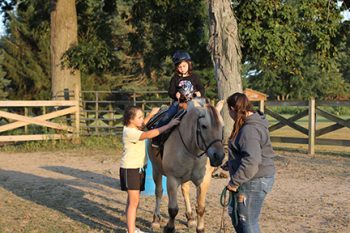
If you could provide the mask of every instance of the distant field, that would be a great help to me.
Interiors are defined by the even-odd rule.
[[[332,146],[316,145],[316,152],[321,153],[339,153],[344,154],[350,156],[350,146]],[[307,136],[292,128],[288,126],[285,126],[275,131],[271,132],[271,136],[290,137],[307,138]],[[329,133],[322,136],[318,138],[331,139],[337,139],[350,140],[350,129],[345,127]],[[307,151],[308,145],[300,144],[278,143],[274,143],[273,145],[276,149],[280,149],[295,150]],[[324,117],[317,117],[316,129],[320,129],[330,125],[335,124]],[[304,117],[295,122],[296,123],[301,126],[308,128],[308,117]],[[270,116],[267,116],[271,126],[279,122]],[[345,120],[350,119],[349,115],[344,116],[339,116]],[[294,115],[282,115],[283,117],[288,118],[292,117]]]

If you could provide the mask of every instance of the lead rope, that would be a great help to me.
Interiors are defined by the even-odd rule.
[[[223,232],[225,233],[226,232],[226,228],[224,220],[225,220],[225,212],[226,208],[229,204],[231,202],[232,196],[231,192],[230,191],[228,198],[227,195],[227,187],[224,187],[224,188],[221,194],[220,199],[220,203],[223,208],[222,207],[222,212],[221,219],[220,228],[218,232],[218,233]]]

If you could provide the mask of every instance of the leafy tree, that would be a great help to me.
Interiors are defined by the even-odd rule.
[[[346,86],[340,73],[338,64],[341,26],[342,24],[340,10],[337,6],[335,1],[318,0],[304,1],[283,1],[270,0],[266,1],[243,1],[237,2],[234,8],[239,20],[240,34],[243,45],[243,62],[251,65],[249,85],[254,88],[267,93],[271,96],[278,99],[301,98],[306,98],[310,96],[326,96],[330,93],[337,93],[341,95],[332,95],[332,98],[339,98],[346,90]],[[330,80],[333,85],[326,89],[323,84],[329,84]]]
[[[6,33],[0,40],[0,48],[3,52],[4,56],[4,60],[2,64],[3,69],[6,73],[6,78],[12,80],[11,85],[13,92],[10,93],[10,99],[46,99],[50,98],[51,81],[50,76],[51,71],[50,60],[50,1],[46,1],[42,0],[34,1],[27,0],[17,1],[0,0],[1,11],[5,14]],[[98,85],[107,83],[105,77],[110,77],[110,75],[101,75],[106,69],[101,67],[108,63],[109,68],[116,65],[114,61],[102,62],[106,53],[110,54],[115,43],[109,43],[111,39],[108,27],[112,29],[116,5],[115,1],[87,1],[77,0],[77,9],[79,24],[79,39],[81,47],[74,48],[77,52],[72,59],[72,66],[67,66],[70,68],[82,68],[84,72],[83,88],[88,88],[95,89],[100,86],[105,89],[109,85]],[[74,66],[74,58],[85,66],[86,67]],[[102,14],[107,14],[111,15],[109,18]],[[63,59],[61,64],[65,65]],[[104,22],[108,21],[108,25]],[[89,52],[84,52],[89,49]]]
[[[176,50],[187,50],[191,55],[195,65],[195,70],[199,71],[207,78],[205,85],[209,86],[214,81],[212,71],[208,72],[208,69],[212,67],[210,56],[206,48],[209,37],[208,32],[208,15],[206,3],[200,0],[188,1],[181,1],[177,0],[173,1],[156,1],[136,0],[132,7],[130,22],[133,27],[133,31],[129,34],[131,49],[131,55],[143,59],[140,63],[140,72],[151,79],[152,83],[157,83],[164,88],[168,88],[168,81],[174,70],[173,65],[169,59]]]
[[[8,95],[8,91],[7,93],[9,82],[10,84],[10,80],[6,79],[5,77],[5,73],[0,67],[0,100],[5,99]],[[2,62],[3,58],[3,56],[0,57],[0,62]]]
[[[340,31],[341,42],[339,47],[339,51],[340,55],[339,57],[340,71],[342,74],[347,83],[350,83],[350,38],[349,34],[350,28],[350,20],[348,20],[343,22]]]
[[[3,55],[2,69],[5,73],[5,78],[11,80],[9,87],[12,91],[8,94],[10,99],[46,99],[50,97],[50,81],[48,77],[50,72],[49,57],[49,5],[48,1],[40,0],[36,1],[0,1],[2,12],[4,12],[7,33],[0,40],[0,48]]]
[[[106,0],[101,2],[92,0],[77,2],[79,33],[79,44],[67,51],[64,57],[64,64],[72,68],[82,70],[82,88],[85,90],[101,90],[127,88],[129,83],[133,83],[134,88],[142,78],[137,60],[140,60],[138,56],[134,56],[130,55],[130,43],[128,39],[128,34],[131,30],[131,26],[127,24],[130,16],[131,4],[127,1],[110,1]]]

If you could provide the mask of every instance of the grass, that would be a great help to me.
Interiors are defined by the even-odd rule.
[[[316,145],[315,149],[315,153],[320,154],[334,154],[341,155],[350,156],[350,147],[346,146],[336,146],[320,145]],[[307,138],[307,136],[296,130],[288,126],[285,126],[275,131],[271,132],[271,136],[282,137],[288,137]],[[297,151],[303,153],[308,153],[308,144],[301,144],[279,143],[273,143],[274,148],[278,150],[283,150],[288,151],[292,150]],[[344,127],[338,130],[325,134],[317,138],[330,139],[336,139],[349,140],[350,130],[349,128]],[[316,130],[326,127],[335,123],[330,121],[327,119],[322,117],[318,117],[316,124]],[[308,121],[307,117],[304,117],[295,122],[297,124],[307,129],[308,127]],[[278,123],[278,121],[268,116],[268,119],[271,125]],[[342,119],[349,119],[350,116],[341,116]],[[287,119],[293,115],[282,115]]]
[[[78,150],[116,150],[116,149],[120,150],[122,147],[121,136],[85,136],[81,138],[81,144],[76,144],[69,140],[56,140],[38,141],[15,143],[17,144],[3,146],[0,151],[9,152],[28,152],[51,151]]]

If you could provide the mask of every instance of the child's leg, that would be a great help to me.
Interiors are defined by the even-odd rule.
[[[136,216],[137,208],[139,203],[140,195],[140,191],[138,190],[128,190],[128,196],[127,215],[127,222],[128,232],[133,233],[135,230],[136,220]]]
[[[129,204],[129,195],[127,198],[127,201],[124,213],[126,216],[128,208]]]
[[[178,102],[174,101],[165,114],[159,122],[157,123],[156,128],[158,128],[165,125],[170,122],[170,121],[174,115],[178,112],[179,106]]]

